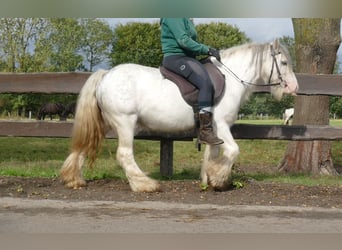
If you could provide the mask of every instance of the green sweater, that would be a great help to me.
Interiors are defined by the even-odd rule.
[[[162,50],[164,57],[172,55],[186,55],[192,57],[199,55],[208,55],[209,47],[196,41],[197,37],[197,33],[194,24],[187,18],[163,18],[160,20],[161,28],[161,38]]]

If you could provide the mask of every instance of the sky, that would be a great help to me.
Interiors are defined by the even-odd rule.
[[[238,27],[240,31],[244,32],[253,42],[270,42],[277,38],[281,37],[286,36],[294,37],[294,33],[291,18],[194,18],[195,24],[215,22],[222,22],[230,24]],[[106,19],[110,25],[114,26],[117,24],[124,24],[128,22],[158,22],[160,18],[112,18],[110,19]],[[338,61],[342,62],[342,44],[338,51]],[[342,35],[342,28],[341,30],[341,37]]]
[[[215,22],[224,22],[236,26],[250,38],[251,38],[253,42],[269,42],[278,37],[287,36],[294,36],[291,19],[289,18],[194,18],[195,24]],[[128,22],[158,22],[160,18],[111,18],[106,20],[110,23],[109,24],[114,26],[117,24],[124,24]]]

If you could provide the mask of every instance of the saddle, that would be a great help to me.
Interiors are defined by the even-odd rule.
[[[196,113],[197,111],[198,103],[198,99],[199,89],[197,88],[186,79],[183,77],[167,69],[163,66],[160,66],[160,71],[163,77],[175,83],[179,89],[184,100],[193,108]],[[200,61],[204,65],[208,72],[214,88],[215,93],[213,99],[214,105],[219,102],[224,92],[225,86],[225,77],[220,71],[210,60],[207,58]]]

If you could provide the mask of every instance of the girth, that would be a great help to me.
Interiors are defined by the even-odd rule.
[[[191,106],[192,106],[195,112],[197,111],[199,90],[185,78],[167,69],[163,66],[160,66],[160,71],[163,76],[167,79],[175,83],[178,87],[184,100]],[[220,71],[209,59],[201,60],[201,62],[204,65],[208,72],[214,88],[214,100],[213,98],[214,105],[219,102],[224,92],[225,86],[225,77]]]

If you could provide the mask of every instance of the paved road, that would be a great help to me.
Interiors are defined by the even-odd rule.
[[[299,232],[314,233],[342,233],[342,209],[305,208],[295,207],[259,206],[222,206],[206,204],[196,205],[188,204],[157,202],[136,202],[132,203],[100,201],[83,201],[39,200],[12,198],[0,198],[0,233],[112,233],[216,233],[235,233],[250,232],[267,233],[282,232],[295,233]]]

